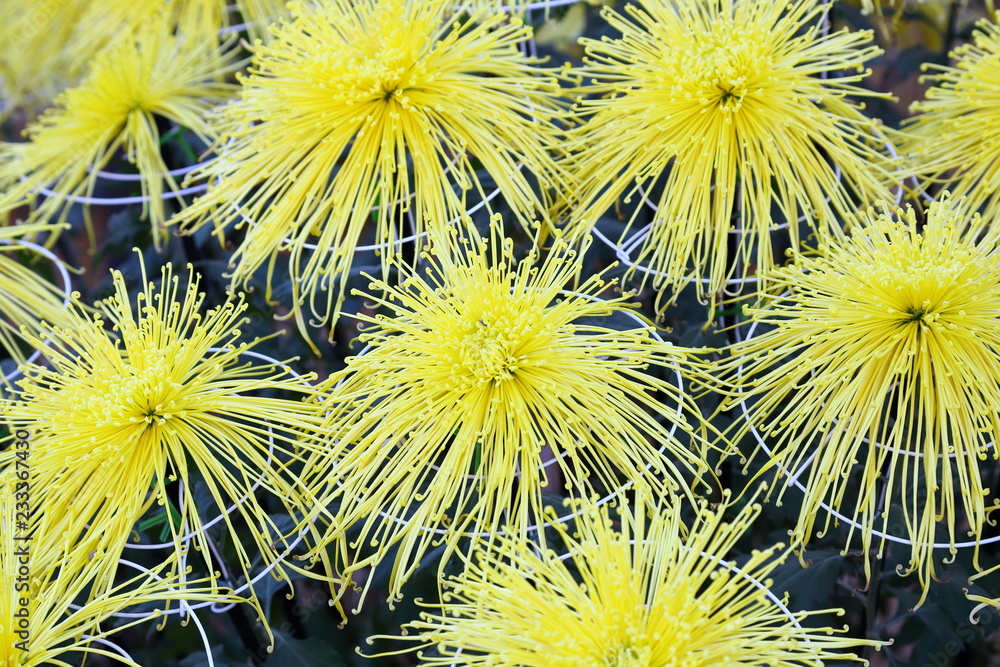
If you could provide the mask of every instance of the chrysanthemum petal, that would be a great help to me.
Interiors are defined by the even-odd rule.
[[[39,529],[72,544],[88,531],[102,534],[101,551],[120,554],[140,518],[158,504],[176,503],[180,517],[177,523],[169,522],[172,544],[163,558],[175,572],[188,558],[188,548],[196,547],[215,585],[219,575],[202,521],[206,508],[197,506],[192,482],[199,478],[219,508],[226,528],[233,533],[235,520],[246,524],[246,535],[232,542],[242,571],[249,576],[252,558],[259,553],[277,576],[284,576],[280,555],[289,541],[256,496],[270,494],[292,517],[311,512],[314,505],[291,468],[301,456],[296,442],[301,434],[311,434],[320,421],[313,407],[298,399],[312,397],[311,376],[294,377],[285,363],[250,363],[240,357],[255,344],[239,340],[245,304],[236,298],[201,314],[204,297],[193,278],[183,287],[168,265],[163,269],[161,287],[148,280],[133,304],[122,274],[114,273],[115,294],[100,304],[101,313],[90,318],[78,303],[72,303],[73,323],[65,328],[47,326],[45,339],[33,339],[46,365],[26,364],[14,397],[0,402],[0,416],[13,430],[24,429],[33,433],[36,500],[44,509]],[[291,393],[291,399],[258,395],[263,390]],[[12,463],[15,451],[0,452],[0,466]],[[98,585],[113,582],[111,560]]]
[[[121,150],[142,176],[142,192],[147,198],[143,211],[152,220],[154,242],[158,245],[165,240],[166,211],[163,199],[165,185],[183,202],[177,182],[168,172],[160,153],[160,137],[155,118],[167,119],[196,133],[208,144],[213,136],[205,117],[208,110],[235,91],[235,86],[222,82],[221,77],[232,69],[233,43],[222,49],[191,34],[159,15],[96,55],[83,82],[59,95],[56,107],[47,111],[25,131],[29,142],[0,145],[0,212],[7,212],[41,198],[30,220],[57,220],[64,222],[75,199],[93,196],[100,170]]]

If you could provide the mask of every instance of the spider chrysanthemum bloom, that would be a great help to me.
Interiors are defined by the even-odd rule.
[[[99,172],[121,149],[142,177],[142,194],[148,197],[143,213],[151,218],[154,242],[158,245],[166,238],[164,194],[165,186],[183,203],[176,180],[170,175],[161,155],[157,118],[167,119],[196,133],[204,142],[210,142],[212,132],[204,116],[211,107],[232,94],[236,87],[220,80],[232,67],[231,52],[205,40],[183,35],[184,30],[161,18],[143,24],[136,32],[96,55],[82,83],[61,93],[54,108],[47,111],[25,131],[29,141],[0,146],[0,212],[39,200],[30,219],[64,221],[75,199],[93,196]]]
[[[856,85],[869,74],[864,63],[880,53],[868,31],[825,34],[822,28],[829,5],[815,0],[764,2],[732,0],[643,0],[620,13],[605,7],[601,14],[621,36],[614,39],[582,40],[587,54],[584,67],[574,74],[586,83],[576,110],[585,122],[570,140],[579,186],[576,198],[570,197],[570,226],[586,230],[623,195],[627,202],[645,192],[657,205],[648,235],[634,259],[656,272],[652,286],[679,291],[692,278],[701,282],[700,291],[712,304],[728,279],[773,267],[771,233],[777,224],[789,223],[785,232],[792,247],[798,247],[800,215],[813,231],[825,237],[840,235],[839,221],[850,215],[855,198],[884,200],[891,179],[887,162],[874,147],[885,143],[878,121],[865,116],[851,97],[878,95]],[[657,195],[647,191],[660,180],[663,190]],[[731,244],[734,217],[740,234]],[[641,205],[632,217],[626,235],[632,229]]]
[[[18,109],[29,112],[32,117],[37,109],[47,106],[56,95],[72,81],[80,65],[67,47],[86,5],[82,0],[48,1],[50,2],[0,2],[0,42],[6,46],[0,52],[0,121]]]
[[[225,41],[227,35],[243,28],[252,40],[269,38],[268,25],[285,14],[284,0],[180,0],[41,0],[34,2],[0,2],[0,40],[5,46],[0,56],[0,119],[17,109],[27,111],[30,118],[37,109],[49,106],[59,92],[77,82],[98,52],[132,33],[144,23],[163,15],[178,23],[184,35],[203,44],[207,48]]]
[[[103,565],[109,561],[114,565],[118,558],[101,551],[94,540],[79,544],[67,552],[60,548],[61,540],[23,523],[23,497],[33,495],[33,481],[19,481],[15,468],[4,469],[0,485],[0,667],[32,667],[46,665],[67,665],[68,656],[102,657],[134,666],[113,643],[115,634],[131,626],[153,620],[164,621],[160,612],[148,612],[124,624],[109,623],[119,612],[137,613],[135,608],[149,602],[161,607],[173,602],[192,603],[206,601],[223,604],[243,601],[229,592],[214,591],[194,580],[181,589],[180,577],[167,575],[159,568],[114,582],[103,592],[90,595],[90,586],[105,572]],[[27,448],[16,450],[27,454],[29,462],[34,453]]]
[[[686,526],[678,503],[652,511],[625,504],[617,516],[588,502],[572,526],[553,524],[566,547],[563,555],[505,535],[491,549],[481,548],[463,574],[446,581],[442,605],[421,614],[421,620],[405,626],[411,633],[403,639],[421,643],[421,662],[427,665],[489,665],[497,667],[636,667],[670,665],[713,667],[720,665],[763,666],[822,666],[829,660],[862,660],[841,650],[880,645],[876,642],[835,636],[842,629],[804,627],[799,623],[808,616],[825,613],[844,614],[840,609],[792,613],[769,590],[769,574],[789,556],[782,544],[752,553],[739,569],[724,559],[761,510],[758,505],[748,505],[729,524],[723,521],[725,505],[713,510],[701,506],[693,523]]]
[[[0,417],[12,432],[22,429],[32,433],[33,495],[44,511],[39,530],[75,541],[86,530],[104,535],[100,548],[111,555],[119,553],[143,515],[170,510],[168,549],[163,559],[174,569],[182,566],[191,545],[198,549],[214,582],[225,564],[218,563],[202,519],[209,508],[197,506],[193,482],[202,484],[223,514],[223,529],[233,534],[232,546],[242,572],[249,574],[252,559],[259,555],[283,577],[282,553],[290,547],[265,506],[282,505],[294,516],[312,506],[291,468],[298,457],[297,438],[317,425],[314,408],[300,399],[312,397],[311,387],[282,363],[255,363],[245,355],[258,341],[242,342],[239,327],[246,322],[242,297],[203,312],[204,298],[194,278],[184,288],[168,266],[163,269],[160,287],[146,279],[133,304],[121,272],[114,272],[115,295],[99,303],[99,313],[89,317],[78,302],[71,304],[76,322],[65,328],[50,327],[44,339],[35,340],[45,365],[22,364],[23,375],[11,399],[0,401]],[[14,465],[15,451],[0,452],[0,465]],[[113,581],[108,573],[97,582]]]
[[[924,100],[913,102],[910,110],[917,115],[906,121],[907,139],[902,146],[911,160],[911,168],[925,181],[941,183],[956,197],[964,197],[971,210],[980,210],[986,219],[993,220],[1000,214],[1000,197],[996,194],[1000,183],[1000,26],[984,19],[973,33],[973,43],[960,46],[952,52],[954,67],[925,63],[924,69],[934,72],[922,78],[935,84],[926,93]]]
[[[209,192],[175,218],[189,231],[211,220],[219,234],[231,223],[246,227],[245,237],[233,255],[235,283],[248,281],[259,267],[268,264],[269,290],[277,257],[287,251],[292,293],[290,307],[307,340],[306,322],[324,323],[334,317],[343,297],[343,288],[361,232],[374,220],[377,242],[388,244],[382,256],[385,267],[408,218],[417,233],[455,220],[466,212],[468,195],[483,202],[487,196],[476,169],[484,169],[525,224],[544,216],[547,207],[535,192],[561,183],[561,172],[548,152],[556,138],[551,118],[558,113],[556,80],[519,49],[532,29],[500,12],[455,20],[448,0],[325,0],[313,8],[292,2],[293,20],[280,24],[270,45],[256,47],[250,75],[242,79],[242,99],[224,108],[220,122],[219,158],[195,174],[209,179]]]
[[[575,291],[566,293],[582,270],[578,256],[561,239],[543,261],[536,250],[519,262],[495,219],[490,239],[456,234],[438,244],[423,273],[408,273],[399,287],[375,280],[368,295],[388,314],[356,316],[368,324],[360,338],[368,347],[326,382],[324,438],[327,450],[317,466],[315,479],[326,487],[316,494],[340,506],[340,524],[360,527],[359,536],[350,538],[345,575],[382,560],[398,544],[389,587],[394,598],[431,544],[442,540],[454,549],[465,536],[509,530],[524,536],[542,516],[542,488],[558,474],[573,494],[618,487],[626,482],[665,494],[688,490],[685,474],[700,475],[705,469],[699,449],[704,429],[698,409],[676,379],[681,372],[704,373],[691,351],[658,340],[654,327],[637,317],[635,326],[618,330],[604,326],[600,318],[633,313],[627,296],[597,298],[611,285],[599,275],[582,278]],[[548,467],[542,449],[550,446],[556,465]],[[656,371],[668,376],[675,384],[656,377]]]
[[[734,387],[726,409],[743,405],[747,415],[740,435],[755,426],[779,471],[799,476],[806,489],[794,538],[807,543],[819,516],[828,527],[831,517],[820,504],[842,512],[857,524],[865,550],[871,547],[874,531],[900,533],[913,544],[908,567],[917,572],[925,591],[934,572],[933,548],[939,527],[953,546],[956,532],[967,519],[969,532],[978,540],[987,517],[982,461],[998,457],[1000,377],[1000,230],[964,216],[949,200],[930,205],[925,225],[919,227],[912,210],[869,215],[853,236],[772,275],[781,294],[745,311],[758,329],[751,338],[732,346],[732,359],[724,363]],[[882,554],[885,538],[880,537],[877,554]]]

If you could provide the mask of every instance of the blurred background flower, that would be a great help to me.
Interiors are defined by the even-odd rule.
[[[902,146],[911,162],[910,168],[925,185],[934,185],[950,191],[955,198],[963,198],[971,211],[980,211],[987,221],[995,220],[1000,212],[1000,198],[996,195],[1000,182],[1000,25],[985,19],[977,23],[972,42],[961,45],[952,52],[954,66],[929,63],[923,68],[932,73],[923,78],[934,84],[925,94],[925,99],[916,101],[910,106],[914,116],[906,121],[907,140]]]
[[[61,91],[78,83],[97,54],[119,41],[129,39],[143,24],[161,17],[178,29],[177,34],[199,44],[209,53],[231,34],[246,32],[251,40],[270,38],[268,27],[272,21],[285,15],[284,0],[166,0],[38,0],[29,2],[0,2],[0,40],[7,46],[0,54],[0,119],[14,115],[30,120],[41,110],[51,105]]]
[[[189,129],[208,143],[211,130],[203,116],[215,104],[232,94],[236,87],[221,80],[234,67],[232,50],[196,38],[196,34],[174,34],[175,25],[161,13],[107,50],[97,53],[83,82],[58,96],[55,107],[47,111],[25,131],[28,142],[0,144],[0,212],[8,212],[29,203],[35,206],[30,221],[66,220],[72,203],[85,203],[92,196],[100,172],[122,148],[128,161],[139,170],[144,197],[143,215],[149,215],[157,247],[164,242],[166,216],[164,184],[183,207],[181,190],[160,156],[161,132],[157,119],[165,119]]]

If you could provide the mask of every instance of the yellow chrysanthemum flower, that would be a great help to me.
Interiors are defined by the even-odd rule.
[[[911,168],[925,181],[941,183],[956,197],[964,197],[971,210],[981,210],[985,219],[992,220],[1000,216],[1000,198],[996,195],[1000,182],[1000,56],[1000,25],[983,19],[973,33],[973,43],[960,46],[951,53],[956,62],[953,67],[927,63],[923,69],[935,72],[922,78],[935,83],[927,92],[924,100],[914,102],[910,109],[917,115],[906,121],[907,139],[902,145],[912,162]]]
[[[636,327],[619,330],[603,327],[598,318],[633,313],[625,295],[603,301],[597,297],[613,284],[596,275],[584,278],[574,292],[563,292],[579,277],[581,265],[576,253],[561,240],[543,261],[537,250],[518,263],[496,219],[490,241],[471,231],[471,240],[456,234],[438,244],[423,274],[404,271],[405,278],[398,288],[375,279],[366,295],[390,314],[356,316],[369,324],[360,338],[368,347],[319,388],[329,392],[322,403],[326,452],[315,468],[323,504],[340,503],[339,524],[360,526],[360,536],[343,546],[344,576],[381,561],[398,544],[389,587],[394,599],[431,544],[446,541],[451,552],[465,536],[509,530],[525,536],[542,517],[542,487],[560,477],[573,494],[617,488],[623,482],[665,494],[688,490],[683,473],[701,474],[707,465],[674,435],[678,428],[693,447],[699,446],[704,428],[698,409],[682,388],[658,378],[649,368],[680,378],[680,366],[694,373],[702,370],[690,350],[659,341],[652,326],[636,316]],[[550,446],[555,465],[550,469],[541,450]],[[375,555],[362,555],[371,546],[377,547]],[[333,529],[327,539],[340,537]]]
[[[998,457],[1000,379],[1000,227],[986,228],[978,218],[968,219],[947,201],[932,204],[921,228],[912,210],[868,215],[868,220],[849,238],[772,275],[776,286],[785,292],[745,311],[757,326],[756,335],[732,347],[733,358],[725,363],[736,389],[725,410],[748,400],[741,436],[755,426],[779,471],[801,478],[806,490],[794,538],[804,543],[812,536],[817,518],[828,528],[831,517],[820,505],[843,511],[859,528],[864,549],[869,550],[876,529],[880,557],[890,526],[913,544],[909,562],[925,589],[934,573],[933,546],[940,528],[952,546],[964,512],[970,534],[978,540],[987,518],[982,460]],[[889,509],[898,502],[901,516]]]
[[[166,576],[159,568],[105,586],[105,592],[90,596],[90,586],[105,573],[104,563],[116,564],[117,558],[101,551],[94,540],[82,543],[69,552],[63,551],[51,535],[20,524],[22,497],[35,494],[34,483],[19,481],[12,465],[0,478],[0,667],[33,667],[45,665],[68,665],[66,658],[75,654],[85,657],[101,656],[124,664],[135,665],[108,640],[123,629],[155,619],[163,621],[162,611],[140,613],[131,609],[146,603],[161,605],[172,602],[184,604],[206,601],[222,604],[243,601],[235,595],[198,585],[205,582],[190,581],[181,589],[179,576]],[[121,612],[137,614],[138,618],[123,624],[111,625],[108,621]]]
[[[225,35],[245,29],[252,40],[269,38],[268,25],[286,14],[283,0],[176,0],[37,0],[33,2],[0,2],[0,42],[6,46],[0,53],[0,120],[15,109],[24,109],[33,117],[35,109],[49,106],[58,93],[77,82],[97,53],[132,33],[144,23],[165,15],[175,21],[183,34],[208,48],[224,40]],[[238,18],[243,22],[233,25]]]
[[[792,613],[769,589],[768,575],[787,558],[789,550],[780,544],[753,553],[739,569],[724,559],[760,511],[759,505],[749,505],[729,523],[723,523],[724,506],[712,511],[702,505],[692,525],[686,526],[678,504],[662,507],[647,516],[647,509],[624,504],[618,516],[588,503],[572,527],[554,524],[566,548],[565,556],[509,536],[500,537],[494,549],[481,548],[463,574],[446,581],[443,604],[404,627],[411,633],[401,639],[421,642],[421,661],[423,665],[489,665],[497,667],[626,667],[681,665],[688,667],[745,666],[820,667],[830,660],[865,661],[841,650],[881,644],[877,642],[834,636],[840,629],[803,627],[800,622],[811,615],[844,612],[839,609]]]
[[[165,239],[164,183],[183,204],[179,186],[168,172],[160,153],[160,137],[155,118],[166,118],[210,141],[211,130],[204,117],[208,109],[231,94],[236,87],[219,80],[231,67],[231,51],[219,50],[214,43],[173,34],[173,25],[161,19],[145,23],[130,37],[119,40],[113,47],[96,55],[86,78],[77,86],[61,94],[54,109],[49,110],[26,130],[29,142],[0,145],[0,211],[9,211],[44,196],[30,218],[34,220],[65,219],[73,202],[93,196],[99,172],[122,147],[142,177],[142,193],[148,198],[143,211],[150,216],[157,245]]]
[[[72,82],[79,69],[79,63],[65,46],[71,43],[75,27],[83,12],[86,4],[84,0],[48,0],[44,2],[0,2],[0,42],[5,46],[0,51],[0,120],[4,119],[16,110],[21,109],[33,116],[39,108],[47,106],[55,96]]]
[[[234,282],[247,282],[261,265],[268,265],[269,294],[277,257],[288,252],[292,297],[289,305],[305,338],[307,320],[322,324],[333,318],[342,301],[345,282],[361,232],[374,220],[377,242],[387,244],[382,260],[387,263],[407,218],[418,235],[426,229],[443,226],[466,213],[468,191],[483,201],[487,196],[476,172],[481,164],[525,224],[548,209],[538,197],[533,181],[540,180],[542,191],[561,182],[561,172],[547,152],[554,140],[557,82],[519,49],[532,29],[502,13],[456,20],[448,0],[324,0],[311,10],[301,3],[290,3],[294,19],[281,25],[270,45],[256,47],[250,76],[244,78],[242,100],[224,108],[219,144],[221,157],[194,174],[209,179],[209,192],[176,217],[189,232],[212,220],[219,235],[231,223],[246,227],[244,239],[234,253]]]
[[[30,334],[37,336],[43,331],[43,322],[65,327],[71,319],[66,316],[66,303],[70,294],[68,283],[61,290],[38,274],[14,255],[21,250],[57,262],[57,269],[62,268],[57,259],[42,248],[26,240],[26,237],[52,232],[58,228],[54,225],[34,224],[32,225],[0,226],[0,350],[8,357],[19,363],[24,362],[28,346],[21,331],[23,326]],[[68,271],[62,274],[63,281],[68,281]],[[2,381],[6,385],[7,379],[5,375]]]
[[[728,279],[743,279],[753,264],[761,273],[778,263],[772,255],[771,233],[780,223],[794,248],[800,241],[799,217],[822,237],[840,236],[840,221],[854,210],[854,198],[884,200],[890,179],[886,161],[873,147],[885,142],[878,120],[867,118],[850,96],[876,96],[856,84],[867,76],[864,63],[880,53],[868,31],[824,33],[821,28],[828,5],[818,0],[783,2],[741,2],[734,0],[643,0],[624,9],[625,15],[606,7],[601,14],[622,37],[598,41],[584,38],[585,66],[574,74],[587,83],[576,111],[585,122],[571,141],[580,189],[568,202],[571,227],[587,229],[620,198],[653,197],[657,211],[634,260],[654,271],[652,286],[680,291],[692,278],[701,282],[700,293],[713,304]],[[660,194],[643,194],[656,181],[664,182]],[[625,234],[631,232],[641,206],[633,214]],[[730,244],[735,223],[740,234]]]
[[[183,291],[168,265],[163,269],[161,287],[147,281],[143,267],[144,287],[132,304],[123,275],[114,272],[115,295],[98,304],[101,312],[89,318],[78,301],[70,304],[76,322],[67,328],[49,327],[45,339],[34,339],[46,365],[25,364],[13,398],[0,401],[0,416],[12,432],[21,428],[33,434],[32,470],[36,500],[44,510],[39,530],[74,541],[86,530],[103,534],[101,549],[110,555],[122,551],[139,518],[167,504],[176,516],[168,524],[173,546],[164,558],[175,570],[187,558],[190,545],[199,550],[214,584],[219,576],[203,521],[204,507],[198,508],[191,483],[198,478],[218,506],[243,572],[249,575],[254,549],[284,578],[280,559],[289,544],[256,496],[268,493],[294,516],[313,505],[289,468],[299,456],[294,445],[300,433],[316,427],[315,408],[295,397],[311,397],[310,377],[295,377],[284,363],[250,363],[241,357],[259,341],[241,342],[239,329],[246,306],[241,297],[203,312],[204,296],[193,277]],[[14,463],[15,451],[0,452],[0,466]],[[270,397],[259,392],[292,392],[291,398]],[[110,571],[97,582],[112,582]],[[246,524],[237,534],[233,524]]]

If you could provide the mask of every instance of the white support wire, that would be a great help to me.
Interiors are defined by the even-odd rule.
[[[610,248],[615,251],[616,259],[623,265],[629,268],[654,277],[667,278],[667,274],[648,267],[632,259],[631,252],[648,237],[652,225],[648,225],[621,244],[612,241],[595,227],[591,231],[592,235]],[[730,278],[725,281],[725,285],[743,285],[757,282],[758,278],[754,276],[748,276],[744,278]],[[693,276],[688,278],[688,282],[696,282],[703,285],[711,284],[711,280],[707,278],[697,278]]]
[[[93,636],[89,634],[83,634],[81,637],[89,642],[94,642],[108,647],[123,657],[130,663],[135,663],[135,660],[120,646],[104,638]],[[150,618],[154,618],[155,614],[150,616]]]
[[[267,576],[283,562],[301,542],[310,528],[304,527],[278,558],[273,562],[267,565],[251,579],[231,591],[232,595],[238,596],[249,590],[262,579]],[[217,601],[205,601],[192,604],[188,603],[185,608],[189,611],[210,608],[214,613],[220,610]],[[153,570],[120,558],[120,563],[134,568],[144,572],[151,572]],[[174,609],[160,610],[159,614],[163,616],[174,615],[183,613],[179,607]],[[114,616],[124,618],[131,618],[144,617],[144,614],[136,614],[124,612],[119,612]],[[221,608],[221,612],[229,609],[228,605]]]
[[[145,203],[152,201],[153,197],[149,195],[141,195],[125,197],[109,198],[64,194],[57,193],[47,188],[40,188],[35,192],[46,196],[60,199],[69,203],[88,205],[112,206]],[[168,190],[163,193],[160,199],[164,201],[178,198],[191,194],[196,194],[207,190],[207,183],[177,190]]]
[[[182,620],[187,617],[193,620],[202,640],[210,667],[214,667],[211,644],[203,625],[198,616],[194,611],[195,607],[191,605],[185,600],[181,599],[177,608],[166,610],[159,609],[152,612],[139,613],[135,612],[116,612],[110,616],[123,619],[132,619],[138,622],[145,620],[161,619],[165,616],[172,614],[178,614]],[[158,581],[164,581],[163,577],[155,573],[150,569],[126,559],[119,559],[119,563],[143,573]],[[131,657],[118,646],[100,638],[91,638],[92,641],[98,641],[113,648],[131,661]],[[170,585],[169,590],[173,592],[179,592],[183,591],[185,581],[176,587]],[[84,607],[71,602],[68,608],[79,610]]]
[[[58,272],[62,283],[64,297],[62,306],[67,309],[72,300],[72,285],[68,269],[56,255],[43,246],[21,239],[0,239],[0,244],[18,246],[22,246],[35,252],[52,261]],[[8,383],[22,374],[22,369],[19,367],[4,375],[5,379]],[[35,350],[25,361],[30,364],[36,362],[42,355],[42,350]],[[47,347],[49,342],[45,341]]]
[[[397,250],[404,244],[419,239],[426,238],[431,232],[426,231],[419,233],[412,233],[408,236],[397,239],[393,242],[355,246],[355,252],[366,252],[377,251],[386,252],[391,248]],[[486,206],[501,193],[500,188],[494,188],[484,199],[467,210],[465,214],[454,218],[446,222],[443,226],[450,226],[456,224],[466,217],[478,212]],[[232,204],[246,223],[254,223],[252,219],[245,215],[238,204]],[[315,244],[303,243],[302,247],[309,250],[319,250],[319,246]],[[282,243],[287,244],[291,242],[290,238],[285,238]],[[412,215],[412,209],[407,209],[408,214]],[[411,233],[413,229],[411,217]],[[334,251],[331,247],[329,251]],[[518,168],[522,167],[519,163]],[[373,208],[377,210],[377,206]]]
[[[192,604],[181,600],[181,605],[176,608],[157,610],[151,613],[123,612],[117,612],[111,615],[116,618],[129,619],[141,619],[174,615],[196,617],[194,611],[207,608],[214,613],[220,613],[226,611],[234,606],[235,602],[221,605],[216,601],[209,600]],[[262,579],[270,574],[301,542],[310,528],[306,527],[299,532],[296,538],[276,560],[268,565],[251,579],[240,586],[231,590],[231,595],[238,596],[249,590]],[[159,580],[163,579],[151,569],[121,557],[118,564],[149,574]],[[186,574],[182,574],[179,586],[170,590],[182,591],[186,583]],[[71,603],[68,607],[75,610],[82,609],[81,605]],[[181,560],[182,571],[186,560],[186,552]],[[196,620],[196,625],[201,626],[200,622]]]
[[[146,179],[140,174],[128,174],[98,170],[92,172],[100,179],[124,182],[140,182]],[[212,158],[189,166],[176,169],[165,172],[159,175],[159,179],[174,178],[180,176],[184,176],[196,170],[209,164],[217,158]]]
[[[153,196],[145,195],[122,197],[95,197],[57,193],[48,188],[40,187],[35,192],[46,197],[55,198],[73,204],[104,206],[114,206],[147,203],[153,200]],[[137,173],[121,173],[102,170],[93,170],[88,168],[88,173],[94,175],[100,180],[130,183],[140,183],[149,179],[145,176]],[[161,180],[174,179],[185,176],[215,161],[219,157],[215,156],[188,166],[166,171],[152,177]],[[203,192],[207,190],[207,183],[186,188],[182,188],[175,192],[169,189],[161,194],[160,200],[165,201]]]
[[[187,601],[182,599],[180,600],[178,609],[180,610],[181,615],[191,619],[194,623],[203,643],[208,663],[208,667],[214,667],[215,663],[212,654],[212,646],[202,623],[198,616]]]

